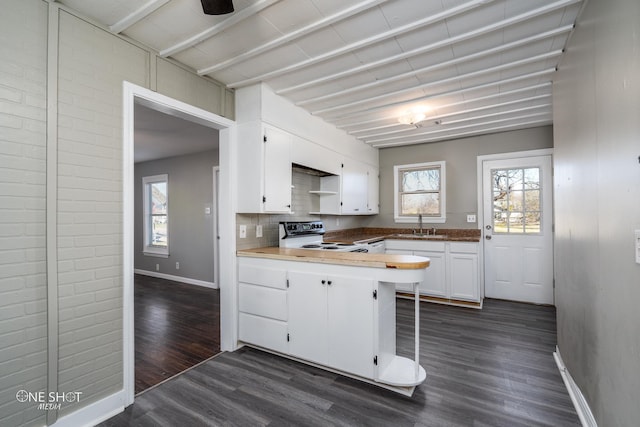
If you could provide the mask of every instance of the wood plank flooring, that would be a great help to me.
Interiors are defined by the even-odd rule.
[[[220,321],[219,290],[212,289],[141,275],[135,275],[134,282],[135,364],[135,392],[138,393],[171,377],[211,357],[220,352],[220,338],[219,325]]]
[[[233,353],[224,353],[137,397],[134,404],[118,415],[105,422],[102,426],[214,426],[218,425],[233,426],[476,426],[576,426],[580,424],[552,356],[556,341],[555,308],[486,299],[483,310],[422,303],[420,331],[421,347],[421,363],[427,371],[427,379],[410,398],[364,383],[254,349],[244,348]],[[397,299],[398,352],[411,357],[413,342],[413,301]]]

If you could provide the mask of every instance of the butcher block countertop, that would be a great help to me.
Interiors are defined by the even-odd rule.
[[[352,252],[338,252],[272,247],[240,250],[237,251],[237,256],[276,259],[317,263],[321,263],[367,267],[410,270],[413,269],[423,269],[428,267],[430,263],[429,259],[424,257],[409,255],[375,254]]]

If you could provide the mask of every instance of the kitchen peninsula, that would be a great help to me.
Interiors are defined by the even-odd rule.
[[[416,333],[414,361],[396,354],[395,283],[412,284],[415,293],[430,263],[428,258],[410,255],[395,255],[322,251],[274,247],[238,251],[239,281],[239,338],[242,343],[361,380],[410,396],[417,385],[425,380],[426,372],[419,364],[419,340]],[[419,331],[419,298],[415,300],[415,331]]]

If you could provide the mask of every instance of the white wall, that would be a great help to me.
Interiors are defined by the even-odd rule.
[[[37,391],[47,389],[47,318],[45,198],[46,194],[46,52],[47,6],[41,1],[8,0],[3,1],[0,16],[0,385],[0,423],[4,426],[41,425],[45,423],[46,412],[34,410],[33,404],[17,402],[16,395],[17,390]]]
[[[554,83],[555,193],[556,226],[555,255],[558,346],[568,370],[586,398],[600,426],[637,426],[640,415],[638,400],[640,389],[640,266],[634,262],[633,231],[640,228],[640,23],[640,3],[636,0],[590,0],[579,20]]]

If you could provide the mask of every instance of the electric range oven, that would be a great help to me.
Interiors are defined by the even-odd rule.
[[[343,252],[369,252],[367,245],[361,244],[324,242],[323,237],[325,230],[322,221],[292,221],[288,222],[279,222],[279,247],[284,248],[289,248]]]

